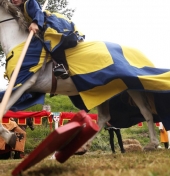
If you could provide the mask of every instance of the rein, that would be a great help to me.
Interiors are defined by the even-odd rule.
[[[2,23],[8,21],[16,19],[14,18],[10,18],[5,20],[0,21],[0,23]]]
[[[52,84],[51,88],[50,97],[52,97],[56,95],[55,92],[57,88],[57,80],[55,76],[54,75],[53,71],[54,65],[55,64],[53,61],[52,66]]]

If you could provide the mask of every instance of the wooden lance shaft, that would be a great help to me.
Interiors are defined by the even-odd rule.
[[[13,88],[15,83],[20,69],[24,59],[26,53],[28,49],[28,47],[34,34],[32,30],[31,30],[25,44],[21,54],[19,58],[16,66],[12,75],[7,89],[5,93],[1,103],[0,106],[0,122],[2,122],[2,120],[7,102],[8,102]],[[42,11],[44,11],[48,3],[48,0],[46,0],[42,8]]]

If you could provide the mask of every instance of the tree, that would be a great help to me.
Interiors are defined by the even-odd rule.
[[[5,65],[3,58],[4,58],[4,51],[3,53],[2,48],[0,44],[0,67]]]
[[[65,15],[69,20],[71,20],[71,16],[72,17],[75,10],[70,8],[67,8],[68,4],[69,4],[68,0],[49,0],[48,3],[48,4],[46,8],[48,10],[51,12],[58,12]],[[4,55],[4,51],[3,53],[2,48],[0,44],[0,67],[5,65],[4,60],[3,62]],[[44,4],[45,0],[38,0],[38,2],[42,5]]]
[[[58,12],[65,15],[66,17],[67,15],[67,18],[71,20],[72,17],[75,10],[70,8],[68,8],[69,3],[68,0],[49,0],[48,3],[47,7],[45,8],[51,12]],[[45,1],[46,0],[38,0],[41,5],[43,5]]]

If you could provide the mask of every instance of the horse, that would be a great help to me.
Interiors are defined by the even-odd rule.
[[[72,52],[72,54],[67,53],[69,65],[70,72],[71,76],[69,78],[65,79],[56,78],[57,82],[57,86],[53,91],[54,94],[58,94],[65,95],[71,97],[75,97],[80,96],[79,100],[83,100],[88,107],[87,109],[92,109],[93,107],[97,107],[98,115],[98,124],[101,129],[107,121],[111,118],[109,104],[109,99],[123,92],[127,92],[129,96],[133,99],[138,108],[148,124],[149,133],[150,137],[150,141],[149,146],[153,146],[153,150],[159,145],[159,141],[156,135],[151,108],[143,94],[146,91],[143,87],[147,87],[144,82],[151,82],[150,86],[155,85],[154,83],[155,79],[150,79],[146,80],[147,76],[143,78],[145,78],[142,88],[135,87],[137,79],[132,77],[133,81],[133,86],[129,88],[118,78],[111,82],[107,82],[106,87],[105,85],[106,90],[98,93],[95,91],[99,91],[101,87],[99,86],[95,89],[96,88],[92,89],[93,95],[91,98],[89,97],[90,93],[85,91],[84,92],[79,90],[80,88],[84,89],[86,82],[81,82],[81,79],[76,81],[74,78],[73,68],[71,64],[73,64],[75,60],[69,60],[81,50],[84,45],[92,51],[93,51],[92,55],[85,54],[81,59],[85,58],[86,61],[89,56],[93,63],[89,66],[93,69],[95,65],[98,67],[103,66],[102,71],[105,71],[104,67],[109,68],[110,60],[104,61],[102,59],[102,64],[97,64],[98,56],[101,55],[99,52],[104,50],[108,51],[108,48],[104,46],[103,42],[83,42],[79,44],[74,48],[68,49],[65,51]],[[6,56],[17,46],[26,41],[29,34],[26,30],[22,30],[27,28],[24,18],[17,8],[9,2],[5,0],[0,0],[0,39],[2,48]],[[4,114],[11,108],[24,93],[41,93],[45,94],[47,93],[51,93],[52,85],[50,84],[53,80],[52,69],[53,63],[51,59],[50,55],[48,55],[48,59],[41,63],[41,67],[36,70],[23,84],[13,91],[5,109]],[[14,135],[12,134],[0,124],[0,134],[9,145],[15,145]],[[136,54],[141,56],[137,62],[141,62],[143,67],[147,61],[147,64],[154,69],[153,65],[150,61],[145,59],[143,60],[144,56],[139,52],[133,49],[129,48],[124,49],[130,51],[134,55]],[[100,75],[98,81],[100,86],[102,85],[101,81],[106,77],[107,81],[110,81],[110,77],[113,73],[107,76],[107,71],[105,76]],[[157,88],[153,87],[151,89],[147,88],[151,92],[157,91],[158,93],[165,92],[158,85]],[[169,72],[169,69],[158,69],[157,71],[161,74]],[[167,93],[170,89],[170,85],[168,82],[166,86],[165,83],[163,87]],[[101,53],[104,58],[110,57],[110,54]],[[115,51],[117,54],[120,50],[118,45],[116,45]],[[112,53],[113,44],[108,42],[108,46],[112,46],[110,49]],[[95,49],[95,45],[100,45],[102,48]],[[79,65],[81,61],[79,56],[77,65]],[[80,82],[80,87],[76,86],[76,82]],[[43,55],[45,59],[46,54],[45,50],[43,49],[44,54]],[[75,68],[81,73],[81,66],[80,68]],[[94,82],[91,76],[90,79],[91,83]],[[133,73],[134,69],[127,71]],[[123,73],[122,71],[119,73],[120,77]],[[140,67],[137,63],[136,69]],[[126,83],[128,86],[129,77]],[[115,59],[119,60],[120,59],[115,56]],[[87,148],[87,144],[82,147]],[[142,78],[142,74],[138,77]],[[113,59],[110,63],[113,64]],[[132,62],[129,59],[128,62]],[[45,62],[45,68],[43,67]],[[81,106],[79,109],[83,109]],[[88,67],[86,64],[86,68]],[[97,70],[93,70],[95,72]],[[90,141],[94,139],[92,138]],[[166,124],[163,125],[167,126]]]
[[[26,131],[27,127],[31,129],[33,132],[34,128],[33,117],[27,117],[26,120],[26,124],[24,125],[18,125],[18,126],[25,131]],[[16,118],[14,118],[15,122],[18,124],[18,119]]]

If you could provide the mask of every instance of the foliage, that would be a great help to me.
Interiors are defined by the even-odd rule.
[[[5,65],[4,58],[4,52],[2,50],[1,43],[0,46],[0,67]]]
[[[27,111],[41,111],[43,107],[41,106],[43,105],[36,105],[31,107],[27,109],[25,110]]]
[[[68,0],[49,0],[46,8],[48,10],[51,12],[57,12],[63,14],[69,19],[71,20],[72,17],[75,10],[70,8],[68,8],[69,3]],[[39,2],[42,6],[44,4],[45,0],[39,0]]]
[[[51,105],[51,111],[56,112],[62,112],[60,111],[65,112],[65,111],[68,112],[75,112],[79,111],[71,102],[71,100],[67,97],[69,96],[58,95],[51,98],[47,97],[50,95],[46,95],[45,104],[47,104]]]
[[[43,123],[43,124],[39,126],[35,126],[35,127],[34,131],[32,131],[29,129],[26,130],[27,134],[27,139],[25,147],[25,153],[29,153],[35,149],[35,147],[37,147],[42,141],[44,139],[49,135],[51,131],[50,130],[49,125],[48,127],[46,122]]]
[[[91,149],[90,147],[90,151],[102,150],[103,151],[108,151],[112,150],[110,148],[109,138],[108,131],[103,129],[100,131],[100,132],[93,141],[92,144]],[[117,141],[115,144],[115,150],[117,147]]]

